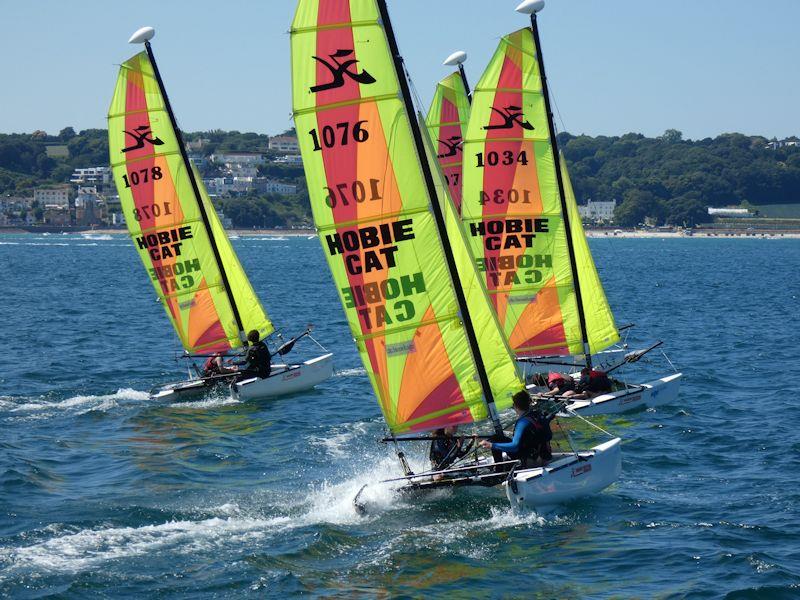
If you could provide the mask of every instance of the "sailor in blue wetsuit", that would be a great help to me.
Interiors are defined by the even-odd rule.
[[[481,447],[491,449],[495,462],[503,462],[502,453],[506,454],[510,460],[521,460],[521,468],[526,468],[543,465],[552,458],[550,443],[552,436],[550,425],[552,418],[545,415],[537,409],[531,409],[531,399],[527,391],[520,391],[512,397],[514,409],[518,416],[514,429],[513,439],[509,439],[503,435],[503,439],[497,438],[481,441]]]

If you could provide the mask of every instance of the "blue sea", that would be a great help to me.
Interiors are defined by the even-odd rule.
[[[597,421],[624,440],[621,481],[604,492],[545,515],[513,513],[500,490],[409,499],[374,490],[368,515],[355,515],[350,500],[362,484],[401,473],[391,449],[379,444],[383,423],[345,322],[317,239],[242,236],[233,243],[276,324],[289,336],[313,322],[317,339],[336,353],[336,376],[307,394],[246,404],[218,394],[181,405],[148,401],[150,387],[186,375],[173,333],[127,236],[0,235],[0,339],[5,353],[0,372],[0,596],[16,598],[229,598],[262,597],[635,598],[800,598],[800,424],[797,383],[800,372],[800,240],[779,239],[593,239],[591,245],[618,322],[636,322],[627,344],[636,349],[661,338],[671,362],[685,374],[677,404]],[[673,370],[658,352],[627,374],[638,381]],[[424,447],[413,447],[412,464],[423,465]],[[316,351],[306,343],[297,356]]]

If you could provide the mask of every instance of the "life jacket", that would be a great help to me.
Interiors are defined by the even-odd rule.
[[[455,439],[442,436],[432,441],[429,454],[432,465],[437,469],[443,469],[453,462],[458,455],[454,449],[458,442]]]
[[[589,381],[583,385],[584,390],[592,392],[600,392],[611,391],[612,384],[606,373],[600,370],[592,370],[589,375]]]
[[[529,461],[534,461],[540,458],[545,461],[552,459],[552,452],[550,442],[552,439],[552,431],[550,427],[550,422],[553,418],[548,417],[537,411],[530,410],[519,418],[517,422],[518,427],[524,419],[529,423],[522,436],[519,453],[515,458],[520,459],[523,463],[524,468]]]
[[[205,375],[210,375],[219,374],[219,368],[215,360],[221,356],[220,352],[208,357],[204,363],[203,367],[203,371]]]
[[[563,392],[569,389],[574,389],[574,381],[570,376],[565,376],[561,373],[551,372],[548,377],[548,387],[550,390],[559,389]]]

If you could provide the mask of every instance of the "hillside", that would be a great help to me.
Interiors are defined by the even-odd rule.
[[[734,133],[700,140],[684,140],[677,130],[669,130],[656,139],[633,133],[612,137],[559,134],[579,202],[617,199],[616,222],[621,225],[634,225],[649,218],[656,223],[690,224],[707,221],[706,207],[733,205],[782,205],[781,214],[795,214],[791,207],[800,206],[800,146],[775,147],[765,138]],[[92,129],[78,132],[67,126],[55,137],[40,131],[29,134],[0,134],[0,195],[30,195],[36,186],[67,182],[74,168],[107,165],[106,130]],[[223,199],[222,204],[238,227],[288,225],[308,220],[311,216],[302,167],[271,163],[260,168],[260,174],[298,186],[298,193],[291,196],[253,195]],[[268,147],[269,137],[262,134],[215,130],[186,134],[187,141],[203,138],[202,155],[231,151],[261,152],[271,157]],[[67,146],[69,157],[48,156],[47,146]]]

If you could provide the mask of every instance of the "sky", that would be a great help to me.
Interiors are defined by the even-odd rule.
[[[777,138],[800,134],[800,0],[549,0],[538,21],[548,76],[560,118],[558,128],[575,134],[618,135],[632,131],[654,137],[669,128],[680,129],[687,138],[697,139],[734,131]],[[186,131],[216,129],[278,133],[292,126],[288,31],[296,0],[0,0],[3,30],[0,40],[0,133],[43,131],[54,133],[69,125],[77,130],[103,127],[119,64],[140,49],[126,43],[132,32],[145,24],[155,27],[154,51],[180,125]],[[450,71],[440,63],[454,50],[467,51],[469,80],[474,86],[502,35],[527,25],[526,18],[513,10],[520,0],[387,0],[399,45],[426,110],[436,82]]]

